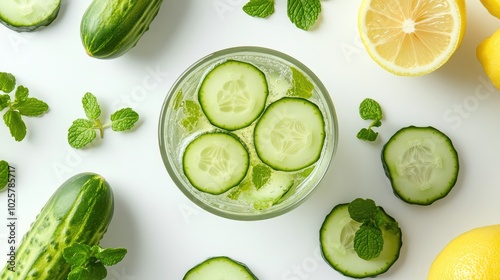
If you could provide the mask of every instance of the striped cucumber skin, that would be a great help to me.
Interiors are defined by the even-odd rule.
[[[60,280],[67,279],[70,268],[63,257],[62,252],[65,247],[76,242],[87,244],[91,246],[99,244],[109,225],[113,216],[114,202],[112,190],[103,177],[94,173],[81,173],[72,177],[62,184],[50,198],[37,216],[35,221],[22,239],[15,256],[16,266],[13,273],[6,265],[0,274],[0,280]]]
[[[148,30],[151,23],[157,15],[163,0],[94,0],[84,13],[81,23],[80,30],[82,42],[88,55],[96,58],[107,59],[119,57],[127,52],[136,45],[144,33]]]

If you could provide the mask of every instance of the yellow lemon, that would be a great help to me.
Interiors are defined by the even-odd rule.
[[[499,29],[489,37],[485,39],[477,46],[476,51],[476,55],[486,74],[495,86],[500,89],[500,33],[500,29]]]
[[[373,60],[377,62],[380,66],[392,73],[405,76],[420,76],[431,72],[442,66],[452,55],[460,45],[465,32],[466,22],[465,0],[362,0],[358,13],[358,27],[361,39],[367,51]]]
[[[494,17],[500,18],[500,1],[498,0],[480,0],[483,5],[491,15],[496,16]]]
[[[438,255],[431,265],[428,276],[428,280],[500,280],[500,225],[490,225],[473,229],[462,234],[450,241]]]

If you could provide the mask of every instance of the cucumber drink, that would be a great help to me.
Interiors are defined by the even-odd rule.
[[[293,209],[306,198],[322,179],[328,168],[335,152],[337,143],[337,125],[335,111],[329,94],[315,75],[306,67],[295,59],[276,51],[258,47],[237,47],[219,51],[201,59],[184,72],[171,89],[163,105],[159,125],[159,140],[162,157],[168,172],[180,190],[199,206],[217,215],[238,220],[253,220],[273,217]]]

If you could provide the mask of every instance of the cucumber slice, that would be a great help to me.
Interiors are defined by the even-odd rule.
[[[275,204],[284,194],[288,192],[293,185],[294,182],[292,178],[289,174],[283,173],[274,172],[269,179],[264,185],[257,189],[256,187],[252,186],[250,190],[245,190],[242,195],[244,200],[248,202],[253,204],[254,208],[258,210],[263,210],[268,208]]]
[[[459,161],[458,154],[451,140],[445,134],[433,127],[422,127],[410,126],[401,129],[394,134],[384,146],[382,152],[382,161],[386,176],[389,178],[395,195],[404,201],[411,204],[428,205],[447,196],[456,183],[459,171]]]
[[[222,280],[226,279],[231,280],[259,280],[246,265],[242,263],[225,256],[218,256],[216,257],[212,257],[206,260],[195,266],[188,271],[183,278],[183,280]]]
[[[216,126],[228,130],[236,130],[248,126],[257,119],[264,109],[268,94],[268,84],[264,73],[251,64],[244,62],[233,60],[229,60],[218,65],[207,74],[201,84],[198,94],[198,98],[203,111],[210,122]]]
[[[40,27],[49,25],[55,20],[60,9],[61,0],[2,0],[0,3],[0,22],[9,28],[18,32],[27,31],[32,31]]]
[[[320,242],[322,255],[327,263],[333,268],[339,272],[349,277],[358,278],[374,277],[384,273],[396,262],[399,257],[402,244],[402,234],[400,229],[397,230],[393,229],[381,228],[384,242],[384,246],[379,256],[369,260],[365,260],[359,257],[354,249],[354,236],[361,224],[353,220],[350,216],[348,209],[349,203],[336,205],[326,217],[320,229]],[[385,219],[395,222],[395,220],[390,216],[380,207]]]
[[[257,123],[254,132],[254,141],[257,154],[262,161],[277,170],[286,171],[296,171],[311,165],[319,159],[323,147],[325,136],[325,124],[322,113],[317,105],[303,98],[298,98],[284,97],[269,105]]]
[[[249,165],[249,155],[247,150],[242,143],[234,136],[227,133],[213,132],[200,135],[187,145],[183,157],[183,165],[184,173],[193,186],[201,191],[212,194],[220,194],[239,184],[246,175]]]

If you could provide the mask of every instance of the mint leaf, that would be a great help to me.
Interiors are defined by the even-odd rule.
[[[72,266],[81,266],[85,264],[90,257],[91,249],[90,251],[90,246],[77,243],[75,243],[70,246],[63,249],[63,256],[67,263],[71,265]]]
[[[270,16],[270,15],[274,13],[274,0],[250,0],[250,1],[246,3],[243,7],[243,11],[247,14],[254,17],[266,18]]]
[[[71,269],[70,274],[69,272],[67,280],[89,280],[93,279],[91,276],[90,271],[86,268],[82,266],[78,266]]]
[[[23,140],[25,138],[27,131],[26,125],[22,119],[21,114],[17,111],[12,110],[8,110],[3,116],[4,122],[7,126],[8,127],[11,134],[14,138],[15,140],[19,142]]]
[[[259,189],[270,179],[271,175],[271,169],[267,166],[263,164],[259,164],[253,167],[252,176],[252,181],[256,188]]]
[[[94,124],[92,121],[84,119],[76,119],[73,123],[68,130],[68,141],[71,147],[76,148],[83,148],[91,142],[96,138],[96,132],[94,129]]]
[[[321,11],[321,5],[320,0],[288,0],[287,5],[287,13],[290,20],[299,28],[307,31],[315,23],[318,18]]]
[[[28,88],[25,87],[21,85],[22,86],[18,86],[15,92],[15,100],[16,102],[20,102],[24,101],[28,98],[29,92]]]
[[[40,116],[47,112],[49,108],[47,104],[44,102],[38,99],[30,97],[27,98],[22,100],[22,101],[14,103],[12,107],[13,109],[18,110],[21,115],[28,116]]]
[[[88,267],[89,272],[89,276],[88,280],[101,280],[106,278],[107,274],[107,270],[105,266],[102,262],[91,262]]]
[[[132,129],[139,118],[139,115],[135,111],[130,108],[124,108],[119,110],[112,114],[110,118],[112,122],[111,125],[113,131],[124,131]]]
[[[382,110],[379,104],[374,100],[370,98],[366,98],[360,103],[359,110],[359,114],[363,120],[372,120],[371,124],[366,128],[361,129],[357,134],[357,138],[361,140],[370,141],[374,141],[377,139],[378,133],[372,130],[373,127],[380,127],[382,124],[381,119],[382,121],[383,115]]]
[[[382,110],[379,104],[374,100],[370,98],[365,98],[360,104],[359,109],[359,113],[362,119],[367,120],[381,120],[382,118]]]
[[[0,72],[0,90],[6,93],[10,93],[13,89],[14,90],[16,84],[16,80],[14,76],[12,74],[4,72]]]
[[[378,208],[373,200],[369,199],[356,198],[356,199],[351,202],[348,206],[348,211],[350,215],[351,218],[356,221],[362,223],[374,217],[375,213],[379,211]]]
[[[127,249],[123,248],[106,248],[99,251],[99,252],[95,254],[95,257],[106,266],[111,266],[116,264],[123,260],[127,252]]]
[[[9,181],[9,165],[6,161],[2,160],[0,160],[0,191],[4,189],[7,185]]]
[[[358,139],[368,141],[375,141],[378,135],[378,133],[374,131],[370,128],[369,129],[365,128],[362,128],[358,133],[356,136]]]
[[[200,107],[197,102],[195,102],[191,100],[185,100],[183,104],[183,109],[184,117],[181,121],[181,125],[186,129],[186,131],[190,132],[192,131],[198,126],[199,120],[203,115]]]
[[[365,260],[369,260],[378,257],[383,248],[384,242],[381,229],[378,227],[370,224],[364,223],[360,227],[355,233],[354,242],[354,248],[356,252],[359,257]]]
[[[88,119],[93,120],[98,119],[101,113],[100,105],[99,104],[96,97],[95,97],[92,93],[88,92],[83,96],[82,100],[82,104],[86,115]]]
[[[314,86],[310,80],[300,71],[294,67],[290,67],[292,74],[292,85],[290,89],[288,90],[287,95],[297,97],[301,97],[307,99],[308,99],[312,97],[312,93],[314,89]]]
[[[9,106],[10,102],[10,100],[11,100],[9,95],[7,94],[0,94],[0,111],[4,109]]]

